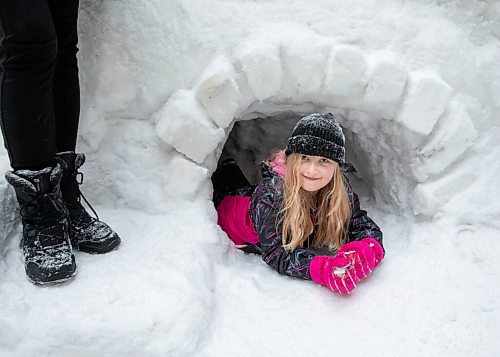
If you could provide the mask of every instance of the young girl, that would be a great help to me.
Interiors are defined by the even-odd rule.
[[[279,152],[262,165],[262,181],[255,187],[250,187],[234,173],[238,171],[234,163],[226,162],[215,172],[213,177],[218,216],[218,223],[237,247],[245,251],[261,254],[263,260],[280,274],[311,280],[341,294],[350,293],[361,279],[365,278],[383,259],[382,233],[380,229],[359,206],[359,200],[343,173],[348,166],[345,162],[345,139],[341,128],[336,119],[340,114],[312,114],[302,118],[295,127],[284,152]],[[220,200],[222,190],[227,194]]]

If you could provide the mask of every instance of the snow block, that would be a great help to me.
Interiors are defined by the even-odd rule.
[[[219,143],[224,140],[225,136],[224,130],[216,127],[210,122],[205,112],[192,91],[180,90],[174,94],[160,110],[152,115],[151,120],[157,123],[155,132],[164,142],[172,146],[177,150],[196,162],[201,164],[208,155],[215,150]]]
[[[463,105],[464,105],[470,117],[475,128],[479,133],[490,128],[491,124],[491,120],[493,115],[489,108],[481,103],[478,99],[468,94],[461,92],[459,92],[453,95],[453,100],[458,101]]]
[[[262,101],[277,94],[281,87],[283,74],[279,49],[277,45],[269,43],[262,43],[262,40],[258,42],[248,42],[241,46],[235,51],[234,56],[240,64],[242,72],[245,74],[250,88],[256,99]]]
[[[247,79],[244,73],[238,72],[236,79],[237,83],[240,93],[240,99],[239,106],[234,116],[235,118],[240,116],[244,112],[256,101],[256,99],[250,87]],[[231,125],[229,124],[225,129],[226,129]]]
[[[367,76],[367,84],[364,97],[364,105],[371,111],[375,111],[389,117],[393,116],[399,103],[407,81],[408,73],[404,66],[397,60],[389,56],[377,56],[370,60]]]
[[[456,100],[451,100],[444,115],[440,118],[430,139],[423,147],[418,150],[418,157],[412,160],[411,168],[415,176],[419,182],[423,182],[430,176],[440,173],[448,167],[460,157],[478,138],[478,134],[474,126],[465,106],[460,102]]]
[[[431,217],[435,215],[452,197],[461,192],[471,185],[476,181],[477,177],[473,174],[463,173],[463,171],[459,171],[449,174],[437,180],[418,184],[410,196],[411,204],[414,214],[420,214]]]
[[[201,187],[208,182],[208,169],[201,167],[179,155],[172,155],[173,157],[168,165],[168,169],[164,187],[167,193],[178,198],[186,199],[190,200],[195,198]]]
[[[336,47],[331,50],[327,64],[325,81],[324,85],[323,94],[330,96],[349,96],[362,93],[365,85],[365,72],[367,67],[367,63],[363,52],[359,49],[353,46],[344,45]]]
[[[196,94],[196,96],[205,108],[208,114],[220,128],[226,128],[232,121],[240,106],[241,95],[237,83],[237,75],[230,61],[224,57],[220,57],[212,62],[206,69],[193,89]]]
[[[324,77],[324,73],[327,63],[328,55],[331,49],[331,44],[322,39],[311,36],[303,36],[299,39],[294,39],[288,42],[282,44],[283,52],[282,57],[284,64],[282,92],[277,97],[285,99],[291,99],[295,102],[303,102],[308,100],[317,101],[321,93]]]
[[[408,87],[406,95],[396,119],[409,129],[415,132],[426,136],[431,132],[438,119],[444,112],[449,99],[453,91],[452,87],[435,75],[424,72],[412,72],[409,76]]]

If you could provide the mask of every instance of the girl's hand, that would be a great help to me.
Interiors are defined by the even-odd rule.
[[[347,258],[355,269],[357,275],[361,279],[367,276],[375,267],[377,265],[376,260],[375,252],[367,241],[361,240],[363,241],[356,241],[348,243],[341,247],[337,253],[337,256]]]
[[[327,285],[332,291],[337,292],[341,294],[348,294],[354,289],[361,278],[357,274],[355,269],[350,260],[343,257],[334,257],[328,259],[325,264],[326,280]]]
[[[369,237],[370,238],[365,238],[360,241],[367,242],[370,247],[373,251],[375,255],[375,266],[377,266],[383,260],[384,256],[384,251],[382,247],[378,241],[373,238]]]
[[[329,287],[333,291],[343,294],[348,294],[354,289],[359,281],[365,277],[380,263],[384,256],[384,252],[382,246],[372,237],[348,243],[341,247],[335,257],[325,256],[317,256],[311,261],[310,270],[311,279],[321,285]]]
[[[312,280],[321,285],[328,287],[333,291],[342,294],[349,294],[356,286],[360,279],[357,275],[355,270],[350,260],[341,256],[332,257],[328,256],[317,256],[311,261],[310,271]]]

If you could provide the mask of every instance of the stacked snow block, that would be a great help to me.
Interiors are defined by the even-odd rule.
[[[270,43],[259,41],[250,41],[237,48],[234,57],[240,71],[245,74],[248,86],[255,99],[259,101],[263,101],[278,94],[281,88],[283,75],[279,46],[274,43]]]
[[[477,140],[479,136],[472,123],[472,121],[464,105],[457,100],[451,100],[448,104],[445,112],[437,123],[434,131],[429,135],[428,140],[423,146],[418,149],[417,155],[411,163],[412,171],[419,182],[424,182],[430,177],[434,176],[442,172],[453,163]]]
[[[224,130],[215,126],[209,119],[205,109],[200,103],[192,91],[180,90],[175,93],[159,111],[152,115],[152,120],[157,122],[156,131],[157,135],[165,142],[175,148],[179,152],[184,154],[190,159],[199,164],[203,163],[208,153],[214,151],[217,146],[224,138]]]
[[[447,104],[454,90],[445,82],[436,75],[422,72],[413,72],[410,75],[405,98],[397,115],[396,119],[409,129],[419,134],[426,136],[430,134],[440,116],[444,113]]]
[[[240,106],[241,96],[236,77],[238,77],[232,65],[227,58],[222,57],[214,61],[204,72],[195,86],[194,91],[198,100],[202,103],[209,117],[221,128],[226,128],[233,120]]]
[[[367,71],[367,85],[365,91],[363,100],[364,104],[364,108],[369,108],[370,111],[377,113],[387,118],[392,118],[399,105],[404,90],[408,75],[406,68],[396,59],[389,55],[385,54],[371,58],[369,67]]]
[[[408,73],[404,66],[393,56],[387,53],[375,53],[367,56],[360,50],[352,46],[342,45],[332,46],[327,66],[325,80],[319,101],[327,105],[370,112],[385,118],[392,118],[397,109],[404,91]]]
[[[327,65],[328,55],[331,48],[331,43],[318,36],[313,36],[309,34],[300,36],[295,35],[293,39],[283,41],[281,44],[283,68],[283,77],[281,90],[276,96],[277,101],[299,104],[310,101],[312,102],[316,101],[322,90],[324,75],[318,75],[324,72]]]
[[[468,177],[463,177],[462,173],[452,169],[454,164],[458,163],[463,154],[472,146],[479,136],[465,107],[461,102],[452,99],[447,105],[447,109],[441,117],[424,145],[418,149],[417,156],[411,161],[411,167],[418,183],[412,195],[413,210],[415,214],[422,214],[428,216],[433,216],[454,196],[475,182],[476,176],[468,173]]]
[[[434,215],[442,205],[461,190],[458,185],[448,186],[446,174],[478,137],[467,109],[456,96],[452,101],[453,88],[433,72],[417,71],[408,72],[404,65],[390,53],[384,52],[366,54],[356,47],[337,43],[330,39],[302,29],[282,37],[252,38],[238,46],[231,57],[218,57],[207,67],[191,90],[180,90],[172,95],[162,108],[151,117],[157,123],[156,132],[160,138],[185,156],[176,157],[175,163],[193,185],[180,190],[178,194],[187,196],[209,180],[196,181],[197,174],[206,177],[215,169],[216,162],[234,121],[253,112],[272,115],[286,108],[300,114],[304,108],[342,108],[355,111],[360,110],[372,114],[373,120],[384,120],[383,126],[394,124],[401,132],[400,138],[384,140],[385,146],[391,146],[389,150],[403,155],[395,155],[392,159],[411,158],[394,166],[398,172],[378,174],[379,179],[391,180],[387,175],[399,175],[408,179],[402,192],[412,192],[411,199],[397,204],[411,205],[415,214]],[[381,192],[392,198],[393,192]],[[349,131],[350,122],[342,123]],[[375,157],[377,153],[370,153],[369,157]],[[192,174],[185,173],[192,169]]]
[[[194,200],[202,188],[204,183],[209,177],[208,169],[198,165],[191,161],[186,159],[180,154],[174,154],[168,165],[168,175],[166,178],[166,188],[175,193],[176,195],[185,199]]]
[[[363,94],[366,81],[365,75],[367,68],[366,58],[361,50],[353,46],[341,45],[331,49],[326,69],[325,84],[324,82],[323,94],[328,96],[345,97]]]
[[[468,174],[464,176],[464,174],[455,170],[435,180],[429,180],[416,186],[411,196],[413,210],[414,214],[424,215],[422,216],[432,217],[438,214],[440,210],[453,196],[471,186],[475,182],[477,177],[473,174]]]

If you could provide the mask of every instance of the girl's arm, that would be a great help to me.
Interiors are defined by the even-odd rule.
[[[378,241],[383,248],[383,235],[379,226],[368,216],[366,211],[362,210],[360,207],[359,199],[356,193],[355,194],[346,178],[346,187],[351,206],[351,216],[348,235],[348,242],[354,241],[358,241],[362,239],[371,237]]]
[[[282,245],[281,229],[281,225],[276,226],[276,219],[278,208],[275,203],[276,199],[276,192],[274,188],[275,182],[279,178],[276,177],[272,178],[265,178],[257,187],[252,197],[251,212],[252,221],[261,241],[262,251],[262,259],[278,273],[303,279],[310,280],[311,278],[309,270],[310,264],[316,253],[309,249],[297,249],[292,252],[285,250]]]

